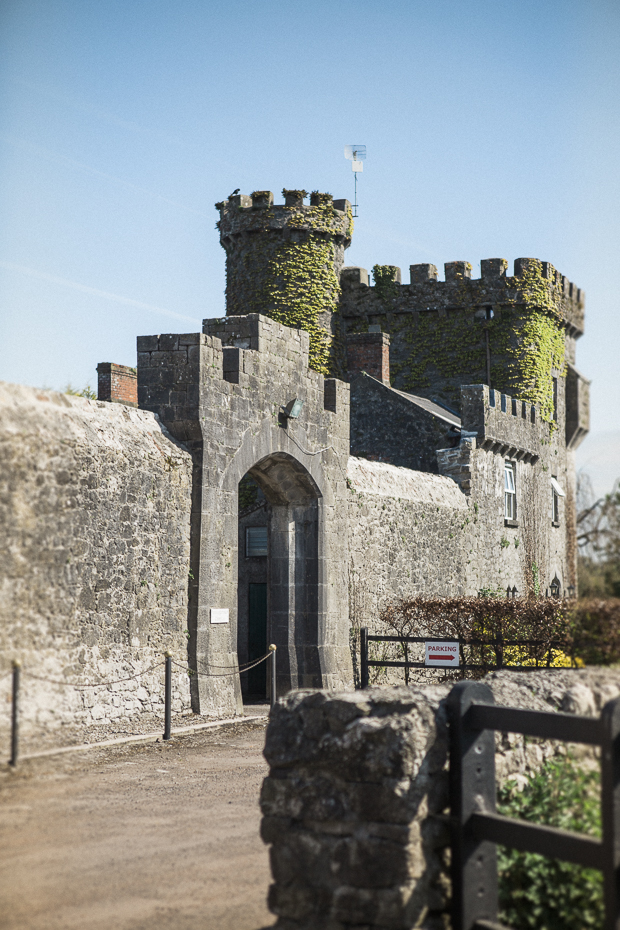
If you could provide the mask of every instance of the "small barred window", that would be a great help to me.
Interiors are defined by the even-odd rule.
[[[246,527],[246,557],[268,556],[268,530],[267,526]]]

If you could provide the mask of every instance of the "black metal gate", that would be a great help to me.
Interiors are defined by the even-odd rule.
[[[366,627],[360,629],[360,681],[362,689],[369,686],[369,667],[436,670],[438,672],[452,671],[446,666],[428,666],[423,662],[410,660],[408,654],[408,644],[414,644],[454,642],[459,644],[460,660],[458,671],[474,670],[487,672],[497,670],[528,671],[542,670],[552,667],[554,649],[565,650],[569,655],[571,645],[560,641],[505,639],[500,635],[493,638],[464,640],[451,637],[423,637],[369,634]],[[535,659],[533,665],[506,664],[504,649],[511,647],[536,647],[545,654],[542,660]],[[392,643],[400,645],[404,655],[404,660],[370,660],[369,655],[369,646],[370,642],[381,643]],[[466,661],[464,649],[470,647],[481,647],[493,654],[493,661],[479,662]]]
[[[448,699],[450,718],[450,779],[452,842],[453,930],[509,930],[498,922],[498,889],[496,843],[601,870],[604,876],[605,918],[604,930],[620,930],[620,697],[607,703],[598,719],[559,713],[551,713],[496,706],[491,689],[481,682],[459,682],[452,690]],[[496,813],[495,754],[495,730],[601,747],[601,796],[603,835],[602,841],[572,832],[513,819]]]

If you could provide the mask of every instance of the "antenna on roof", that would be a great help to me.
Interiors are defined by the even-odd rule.
[[[357,173],[363,171],[363,162],[366,158],[366,145],[354,144],[352,145],[346,145],[344,151],[345,158],[352,161],[352,170],[355,176],[355,195],[353,207],[353,216],[358,217],[357,208]]]

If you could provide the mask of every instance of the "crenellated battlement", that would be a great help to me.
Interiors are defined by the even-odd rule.
[[[260,313],[286,325],[304,329],[310,336],[310,367],[321,373],[342,376],[342,350],[335,318],[340,294],[340,274],[344,261],[344,251],[350,245],[353,226],[351,206],[347,200],[334,200],[331,194],[314,192],[309,195],[302,189],[283,189],[284,204],[275,204],[272,191],[255,191],[250,195],[236,194],[215,205],[220,213],[220,241],[227,254],[226,313],[232,316]]]
[[[410,265],[410,284],[402,284],[400,268],[388,265],[373,268],[374,285],[370,285],[366,268],[343,268],[340,307],[345,338],[378,327],[390,336],[390,377],[393,386],[460,409],[462,384],[488,383],[506,394],[527,398],[541,407],[540,418],[548,422],[554,414],[554,403],[563,397],[566,362],[574,358],[574,342],[583,332],[585,294],[547,262],[532,258],[517,258],[514,263],[514,273],[510,276],[507,260],[500,258],[482,259],[480,278],[472,278],[472,264],[465,261],[447,262],[444,267],[444,281],[438,281],[438,268],[430,263]]]
[[[248,314],[203,320],[203,333],[207,336],[214,337],[220,340],[224,354],[224,372],[235,369],[239,370],[239,361],[245,351],[260,353],[271,358],[265,359],[264,364],[273,366],[277,359],[281,368],[289,364],[300,370],[308,369],[309,343],[309,334],[302,330],[286,326],[260,314]]]
[[[292,236],[315,234],[323,238],[329,236],[344,250],[350,245],[353,226],[350,202],[346,199],[334,200],[331,194],[314,192],[309,195],[310,204],[303,203],[308,196],[307,191],[283,189],[284,204],[275,204],[273,191],[255,191],[251,195],[237,194],[215,205],[220,213],[219,229],[222,246],[227,250],[235,238],[263,233],[282,232]]]
[[[539,410],[537,406],[490,388],[484,384],[462,386],[461,391],[461,421],[462,429],[466,434],[475,435],[477,446],[517,459],[534,463],[540,458],[542,441],[548,442],[549,428],[541,419]]]
[[[475,307],[481,310],[492,310],[497,306],[522,304],[548,310],[563,322],[574,338],[583,334],[585,293],[557,271],[551,263],[532,258],[519,258],[514,260],[514,275],[508,275],[508,260],[499,258],[481,260],[481,278],[472,278],[472,265],[465,261],[448,262],[444,266],[445,281],[438,281],[438,268],[432,264],[415,264],[410,266],[410,284],[400,284],[400,269],[395,268],[394,283],[397,287],[387,296],[384,288],[370,285],[367,269],[354,267],[344,268],[341,274],[341,284],[343,289],[342,308],[345,318],[372,315],[389,310],[394,313],[411,312],[444,311]]]

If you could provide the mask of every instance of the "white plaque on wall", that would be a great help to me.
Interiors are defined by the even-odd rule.
[[[229,623],[229,609],[219,608],[210,608],[210,621],[212,624],[219,623]]]

